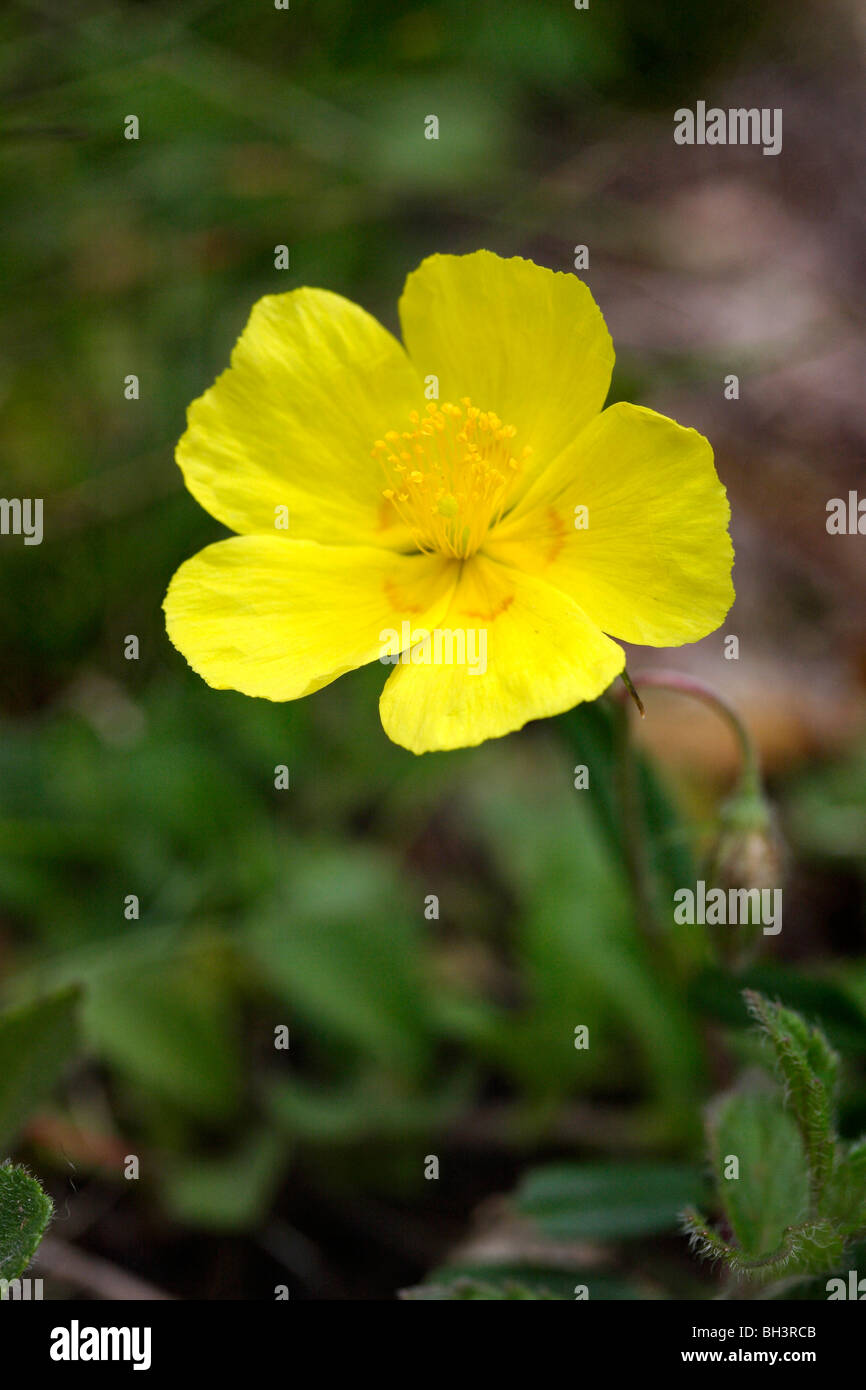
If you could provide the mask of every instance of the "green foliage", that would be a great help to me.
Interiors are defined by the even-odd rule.
[[[711,1110],[708,1121],[713,1176],[719,1193],[723,1194],[725,1218],[746,1257],[758,1257],[780,1244],[787,1226],[806,1219],[809,1209],[808,1167],[801,1137],[796,1125],[775,1095],[761,1090],[739,1090],[721,1098]],[[731,1155],[738,1163],[736,1178],[725,1176]]]
[[[5,1163],[0,1166],[0,1280],[14,1280],[23,1274],[33,1257],[52,1215],[53,1204],[39,1184],[23,1167]]]
[[[234,1151],[218,1157],[193,1156],[173,1161],[163,1176],[163,1199],[168,1210],[177,1219],[187,1224],[214,1230],[233,1231],[244,1230],[259,1223],[269,1210],[285,1162],[285,1146],[271,1129],[261,1128],[252,1134]]]
[[[834,1098],[838,1075],[838,1058],[819,1029],[809,1027],[797,1014],[765,999],[755,991],[746,991],[745,996],[749,1011],[763,1028],[773,1049],[786,1090],[786,1103],[796,1122],[803,1141],[809,1175],[812,1211],[819,1211],[824,1191],[834,1166],[835,1136],[833,1132]]]
[[[560,1165],[531,1170],[519,1185],[515,1197],[516,1208],[531,1219],[550,1237],[561,1240],[594,1239],[614,1240],[674,1229],[683,1204],[697,1199],[703,1191],[704,1181],[699,1170],[682,1165],[605,1163],[592,1165]]]
[[[191,1116],[205,1120],[225,1120],[235,1112],[241,1089],[241,1063],[234,1008],[225,981],[211,973],[205,950],[199,949],[180,960],[131,969],[100,972],[90,979],[82,1017],[91,1043],[105,1059],[135,1082],[173,1102]]]
[[[69,987],[0,1012],[0,1151],[12,1145],[29,1116],[45,1102],[76,1051],[79,989]],[[25,1168],[6,1162],[0,1164],[0,1279],[12,1280],[19,1277],[29,1265],[54,1210],[52,1201]]]
[[[396,1069],[418,1070],[429,1053],[431,1030],[430,1008],[421,973],[419,943],[421,928],[394,894],[393,868],[372,852],[336,851],[325,845],[290,856],[291,904],[288,913],[284,897],[258,914],[245,935],[245,948],[295,1016],[312,1021],[324,1035],[367,1054]]]
[[[481,1300],[486,1301],[572,1301],[579,1299],[622,1301],[634,1300],[639,1296],[635,1287],[606,1273],[583,1269],[577,1264],[573,1269],[527,1261],[523,1263],[478,1264],[455,1262],[437,1268],[423,1285],[399,1291],[401,1299],[435,1301]]]
[[[814,767],[790,787],[788,815],[791,827],[803,849],[810,857],[825,859],[837,867],[848,864],[866,872],[866,742],[862,739],[841,758],[831,763]]]
[[[856,1237],[866,1229],[866,1136],[837,1152],[837,1161],[825,1196],[824,1205],[837,1227],[847,1237]]]
[[[316,283],[349,295],[393,326],[405,272],[431,250],[520,249],[567,269],[562,226],[625,259],[634,241],[616,171],[615,103],[660,103],[730,56],[764,7],[677,6],[677,20],[640,0],[610,0],[588,16],[527,0],[496,6],[437,0],[407,9],[385,0],[327,0],[305,7],[304,23],[256,3],[91,4],[60,31],[45,6],[11,6],[0,12],[0,78],[7,95],[0,173],[4,185],[2,381],[5,491],[46,498],[46,537],[38,548],[4,543],[3,665],[0,671],[0,959],[11,1010],[0,1014],[0,1156],[17,1144],[83,1047],[88,1070],[63,1096],[71,1127],[91,1125],[153,1158],[123,1194],[144,1227],[158,1200],[177,1225],[240,1233],[265,1219],[283,1175],[285,1206],[313,1191],[334,1227],[329,1194],[392,1187],[421,1207],[420,1156],[434,1136],[467,1178],[446,1199],[469,1207],[504,1144],[528,1155],[574,1153],[573,1134],[592,1153],[679,1154],[686,1178],[707,1085],[704,1015],[742,1024],[741,982],[821,1020],[832,1044],[857,1062],[866,1055],[866,975],[810,960],[733,980],[705,972],[703,937],[668,921],[672,889],[695,879],[690,831],[650,762],[637,760],[637,802],[659,935],[645,937],[628,893],[614,714],[600,703],[486,748],[415,760],[386,741],[375,716],[382,669],[349,675],[311,700],[281,707],[205,688],[167,643],[159,604],[178,563],[224,532],[184,491],[172,455],[189,404],[222,369],[251,305],[260,295]],[[864,756],[791,789],[792,819],[807,853],[863,870]],[[699,1198],[691,1180],[629,1194],[592,1183],[584,1162],[577,1188],[538,1218],[615,1240],[668,1230],[671,1206]],[[861,1228],[862,1151],[854,1146],[828,1175],[817,1088],[802,1103],[823,1203],[840,1227]],[[634,1297],[634,1288],[605,1275],[523,1267],[463,1272],[471,1287],[533,1289],[569,1299],[579,1278],[598,1297]],[[640,367],[618,366],[611,396],[649,399],[663,371],[708,377],[702,354]],[[840,1098],[840,1133],[863,1127],[866,1092],[855,1064]],[[445,114],[442,141],[421,143],[417,92]],[[558,175],[598,131],[600,157],[578,181]],[[591,1116],[610,1102],[619,1115],[613,1138]],[[273,270],[274,241],[291,245],[292,271]],[[291,795],[274,792],[274,764],[291,765]],[[571,787],[576,762],[591,766],[592,794]],[[122,139],[124,112],[140,113],[142,140]],[[291,1026],[291,1052],[274,1052],[274,1025]],[[66,1153],[47,1144],[38,1157],[68,1173]],[[123,634],[140,636],[140,661],[123,660]],[[435,889],[442,920],[425,921],[420,904]],[[141,400],[123,399],[125,373],[140,375]],[[126,894],[141,894],[141,920],[122,917]],[[590,1029],[589,1050],[572,1047],[576,1024]],[[273,42],[284,20],[292,40]]]
[[[403,1292],[402,1297],[437,1300],[477,1299],[570,1300],[581,1298],[616,1300],[658,1296],[654,1288],[600,1269],[582,1267],[588,1242],[630,1242],[676,1230],[683,1204],[700,1199],[706,1185],[702,1171],[691,1166],[666,1163],[636,1163],[560,1164],[529,1169],[509,1203],[519,1220],[519,1228],[529,1235],[529,1248],[547,1244],[552,1258],[547,1266],[538,1255],[507,1263],[468,1264],[456,1262],[436,1269],[423,1286]]]
[[[13,922],[28,923],[17,950],[19,988],[36,994],[79,986],[83,1041],[111,1078],[119,1124],[131,1143],[158,1148],[166,1160],[147,1171],[169,1208],[197,1225],[243,1220],[220,1212],[218,1159],[198,1212],[187,1181],[202,1153],[233,1154],[238,1122],[289,1141],[288,1166],[315,1155],[314,1180],[326,1186],[353,1147],[420,1143],[460,1122],[492,1072],[509,1087],[514,1138],[543,1135],[571,1094],[611,1085],[636,1087],[651,1136],[690,1127],[703,1086],[699,1041],[666,968],[641,939],[623,882],[615,796],[605,770],[615,760],[610,719],[576,723],[565,750],[546,733],[522,750],[517,744],[409,764],[375,729],[376,670],[348,678],[313,704],[286,709],[208,690],[191,681],[157,685],[128,704],[117,686],[99,687],[82,710],[56,709],[35,730],[10,724],[0,745],[0,858]],[[486,972],[507,971],[512,1002],[455,974],[450,954],[474,952]],[[589,800],[572,788],[571,766],[590,759],[599,795]],[[274,793],[273,766],[282,761],[294,769],[291,797]],[[426,921],[421,910],[432,880],[441,898],[441,921]],[[460,830],[456,846],[440,840],[443,808]],[[141,920],[123,917],[125,894],[141,891]],[[272,1048],[276,1024],[291,1028],[290,1053]],[[674,844],[675,812],[665,803],[663,844]],[[590,1049],[574,1049],[576,1024],[590,1027]],[[373,836],[354,829],[377,806]],[[71,1034],[62,1027],[58,1063],[71,1049]],[[431,866],[414,861],[428,842],[436,857]],[[345,730],[364,726],[370,737],[349,741]]]
[[[418,1139],[444,1127],[465,1109],[472,1094],[471,1075],[464,1071],[445,1081],[431,1094],[420,1094],[405,1078],[394,1075],[388,1077],[371,1068],[340,1090],[309,1086],[290,1078],[273,1080],[266,1088],[266,1109],[280,1131],[292,1138],[321,1146],[338,1145],[388,1136],[394,1139]]]
[[[801,1016],[753,991],[745,991],[746,1006],[763,1031],[784,1087],[783,1101],[763,1090],[741,1090],[723,1098],[712,1107],[707,1125],[718,1200],[731,1233],[730,1239],[721,1237],[693,1207],[686,1210],[684,1221],[697,1252],[721,1263],[734,1274],[757,1281],[830,1272],[838,1265],[851,1241],[866,1232],[866,1139],[847,1145],[835,1133],[835,1098],[839,1061],[820,1028],[809,1026]]]
[[[706,967],[693,978],[690,990],[692,1005],[704,1015],[730,1027],[744,1027],[750,1019],[744,993],[749,990],[777,999],[788,1008],[821,1019],[822,1029],[833,1046],[849,1056],[866,1055],[866,1013],[854,990],[844,983],[831,977],[825,965],[808,974],[789,965],[768,961],[733,974],[715,967]]]
[[[628,888],[622,846],[616,826],[621,817],[610,772],[616,762],[615,731],[607,710],[575,711],[565,721],[569,757],[540,745],[522,765],[518,796],[513,795],[491,754],[469,790],[475,828],[483,834],[493,861],[520,904],[513,945],[530,995],[526,1005],[492,1041],[507,1065],[542,1094],[563,1096],[578,1077],[629,1078],[637,1067],[661,1105],[665,1120],[672,1128],[691,1125],[689,1109],[701,1090],[703,1065],[699,1041],[671,973],[667,941],[652,946],[642,935]],[[572,766],[591,763],[597,795],[573,789]],[[663,879],[668,827],[662,819],[662,833],[649,832],[649,843]],[[589,1050],[577,1053],[562,1045],[578,1023],[587,1026],[592,1041]]]
[[[10,1146],[27,1117],[46,1099],[76,1051],[76,1027],[79,990],[67,988],[0,1013],[0,1150]]]

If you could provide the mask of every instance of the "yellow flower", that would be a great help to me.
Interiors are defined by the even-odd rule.
[[[417,753],[477,744],[599,696],[624,668],[624,652],[612,639],[664,647],[696,640],[719,626],[733,601],[727,500],[706,438],[648,409],[620,403],[603,410],[614,358],[610,336],[588,288],[574,276],[481,251],[466,256],[433,255],[409,276],[399,306],[405,348],[363,309],[331,292],[306,288],[259,300],[233,352],[230,367],[192,407],[176,456],[190,491],[211,514],[238,534],[210,546],[180,567],[164,600],[168,634],[189,663],[210,685],[280,702],[305,696],[362,664],[393,655],[380,703],[381,721],[390,739]]]

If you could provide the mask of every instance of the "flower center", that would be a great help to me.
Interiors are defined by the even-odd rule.
[[[428,403],[426,416],[410,411],[410,428],[401,432],[392,430],[374,444],[373,455],[382,463],[387,485],[382,493],[411,531],[414,543],[424,552],[439,552],[462,560],[478,550],[489,530],[501,519],[515,481],[531,450],[526,446],[517,457],[512,450],[516,427],[504,425],[496,414],[473,406],[469,397],[462,398],[461,405]]]

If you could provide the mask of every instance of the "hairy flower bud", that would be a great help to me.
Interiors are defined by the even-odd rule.
[[[738,790],[721,808],[715,836],[708,855],[704,872],[708,886],[725,890],[781,890],[785,874],[785,847],[771,807],[759,789]],[[746,964],[754,955],[763,938],[762,922],[750,920],[729,923],[714,933],[719,953],[732,967]]]

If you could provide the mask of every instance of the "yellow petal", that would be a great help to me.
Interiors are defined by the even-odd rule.
[[[297,698],[324,686],[343,673],[381,657],[384,630],[399,632],[403,620],[428,626],[444,614],[456,583],[457,565],[434,556],[402,556],[381,548],[323,546],[311,541],[293,541],[267,536],[242,536],[215,543],[184,563],[173,577],[164,603],[168,636],[196,672],[211,686],[280,701]]]
[[[478,555],[466,562],[441,630],[452,633],[451,642],[439,645],[440,657],[465,655],[464,662],[436,660],[435,633],[425,652],[419,644],[395,666],[382,694],[380,712],[384,729],[392,740],[416,753],[472,746],[521,728],[529,720],[551,716],[601,694],[624,667],[624,653],[591,622],[573,600],[532,576],[516,572]]]
[[[289,536],[331,543],[405,544],[405,528],[389,524],[381,465],[370,455],[375,441],[388,429],[402,428],[409,411],[424,400],[421,385],[401,345],[370,314],[337,294],[307,288],[260,299],[232,353],[231,366],[188,411],[188,427],[178,446],[176,455],[188,488],[206,510],[237,533],[274,532],[277,508],[289,508]]]
[[[551,271],[521,258],[504,259],[486,250],[462,256],[431,255],[409,276],[399,305],[404,342],[420,377],[438,376],[440,399],[455,402],[467,395],[482,410],[495,412],[505,424],[516,427],[515,453],[527,445],[534,451],[517,483],[518,496],[542,467],[551,462],[602,406],[608,390],[614,358],[612,342],[589,289],[573,275]]]
[[[533,573],[573,597],[599,628],[624,641],[655,646],[674,646],[703,637],[720,626],[735,597],[731,577],[733,551],[727,528],[730,513],[725,490],[715,471],[711,446],[702,435],[650,410],[618,403],[599,415],[491,535],[484,552]],[[586,520],[585,530],[574,524]]]

